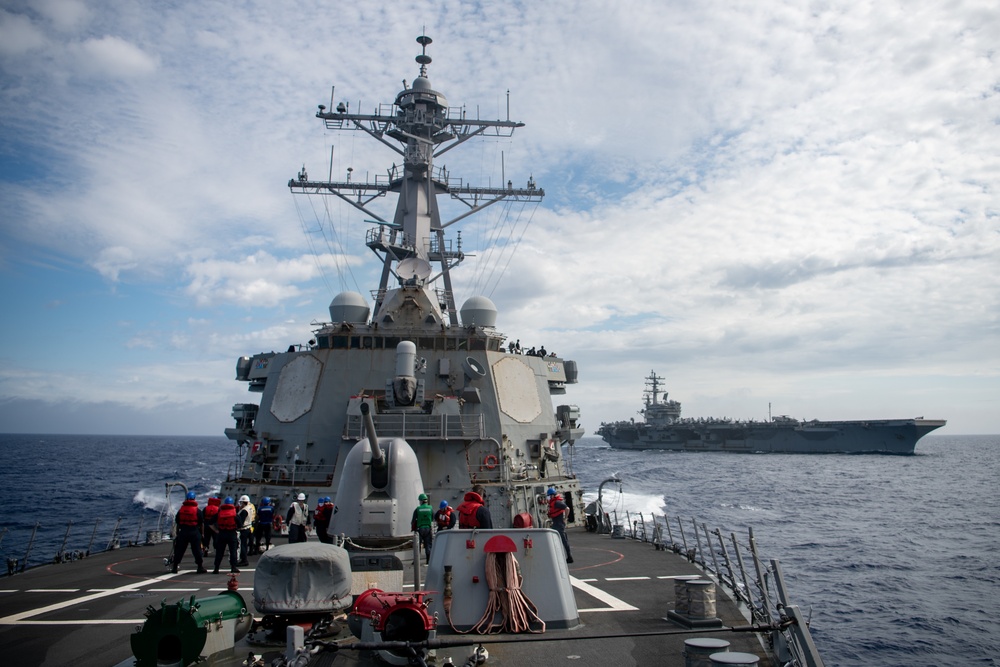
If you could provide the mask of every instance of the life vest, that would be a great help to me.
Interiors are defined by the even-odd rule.
[[[296,501],[292,503],[291,508],[293,512],[289,522],[290,525],[305,525],[307,520],[308,511],[302,503]]]
[[[314,511],[314,522],[318,524],[328,523],[330,519],[330,511],[326,504],[319,504]]]
[[[251,503],[247,503],[246,507],[241,507],[240,512],[246,512],[246,517],[243,522],[241,528],[244,529],[250,529],[254,524],[256,516],[256,507]]]
[[[217,519],[217,524],[220,531],[235,531],[237,527],[237,523],[236,510],[234,506],[230,504],[224,504],[219,507]]]
[[[450,506],[438,511],[435,515],[435,519],[439,529],[446,529],[450,527],[453,510]]]
[[[218,513],[221,503],[221,499],[214,497],[210,497],[208,500],[207,505],[204,511],[204,520],[207,522],[214,520]]]
[[[557,494],[553,496],[549,503],[548,513],[548,517],[553,520],[562,516],[568,510],[561,496]],[[562,508],[556,507],[557,503],[563,504]]]
[[[478,509],[483,506],[482,497],[478,494],[470,491],[465,494],[463,503],[458,506],[459,518],[459,529],[476,528],[480,527],[477,515]]]
[[[433,508],[428,504],[423,504],[417,507],[416,526],[418,529],[423,528],[429,528],[432,526],[433,518]]]
[[[260,525],[268,525],[273,523],[274,513],[274,509],[271,505],[260,507],[257,513],[257,520]]]
[[[183,526],[195,526],[199,525],[198,508],[197,500],[184,500],[180,508],[178,514],[178,525]]]

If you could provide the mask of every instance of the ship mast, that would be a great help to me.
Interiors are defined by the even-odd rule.
[[[454,249],[445,238],[444,230],[451,225],[499,201],[540,202],[545,193],[530,178],[525,188],[515,188],[510,180],[501,188],[470,187],[433,164],[435,158],[476,136],[510,137],[523,123],[510,120],[467,119],[463,108],[449,107],[445,96],[433,89],[427,75],[427,66],[433,61],[425,50],[432,41],[430,37],[420,36],[416,40],[423,50],[415,59],[420,66],[417,78],[397,94],[394,104],[380,104],[373,114],[350,113],[347,105],[342,101],[330,112],[321,104],[316,116],[325,121],[327,129],[364,131],[402,157],[402,166],[393,165],[384,177],[379,175],[372,181],[323,181],[309,181],[305,168],[288,185],[293,192],[336,195],[362,212],[378,225],[367,233],[366,243],[384,262],[379,288],[375,294],[374,321],[378,322],[391,297],[390,278],[394,277],[400,287],[422,289],[441,320],[457,328],[459,321],[449,272],[465,258],[460,243]],[[370,210],[367,204],[389,192],[399,195],[393,220],[385,220]],[[470,209],[443,223],[437,201],[438,195],[446,195],[466,205]],[[433,293],[433,285],[440,278],[444,289],[438,294]],[[441,309],[447,310],[447,320],[442,316]],[[439,271],[432,276],[434,263]]]
[[[658,398],[660,391],[660,381],[662,377],[657,375],[655,371],[651,371],[651,375],[646,378],[647,390],[647,401],[650,396],[652,400],[647,402],[647,405],[654,405],[658,404]],[[664,395],[664,399],[666,399],[666,392]]]

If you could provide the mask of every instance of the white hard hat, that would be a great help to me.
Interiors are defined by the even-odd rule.
[[[299,493],[297,497],[297,500],[302,501],[306,500],[306,497],[304,493]]]
[[[239,502],[243,503],[244,502],[249,503],[250,499],[248,495],[242,495],[239,500]]]

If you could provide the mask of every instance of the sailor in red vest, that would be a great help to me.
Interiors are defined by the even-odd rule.
[[[203,558],[201,550],[203,514],[199,508],[194,491],[189,491],[175,518],[177,528],[172,565],[172,572],[176,574],[180,563],[189,544],[197,566],[197,573],[206,573],[203,563]]]
[[[216,494],[208,499],[207,504],[203,512],[204,517],[202,547],[206,556],[209,551],[209,547],[215,549],[215,539],[217,534],[216,519],[221,500]]]
[[[334,510],[334,505],[329,497],[320,497],[313,515],[313,522],[317,536],[322,543],[333,544],[333,539],[328,533],[328,528],[330,524]]]
[[[458,523],[460,529],[469,529],[473,528],[492,529],[492,522],[490,513],[484,504],[485,488],[481,485],[477,485],[464,495],[464,501],[457,507],[459,516]]]
[[[435,521],[437,525],[438,531],[456,528],[458,517],[458,513],[450,506],[446,500],[442,500],[439,505],[439,509],[435,514]]]
[[[229,552],[229,559],[232,573],[239,573],[237,558],[238,551],[237,520],[237,514],[233,498],[227,496],[220,506],[217,517],[218,532],[213,573],[218,574],[221,561],[228,546]]]
[[[561,497],[553,487],[548,487],[547,494],[549,501],[548,516],[552,524],[552,528],[560,534],[567,556],[567,563],[574,563],[565,529],[566,529],[566,514],[568,514],[568,507]]]

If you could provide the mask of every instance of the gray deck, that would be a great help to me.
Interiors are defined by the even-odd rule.
[[[195,575],[193,562],[188,554],[178,575],[169,574],[162,565],[170,545],[138,547],[100,554],[83,561],[39,567],[0,581],[0,646],[5,664],[89,667],[109,667],[130,658],[129,635],[143,622],[146,606],[195,597],[207,597],[225,589],[229,575]],[[490,664],[557,664],[569,659],[580,665],[683,665],[684,639],[696,636],[718,637],[731,642],[730,650],[758,654],[761,666],[768,663],[755,635],[717,630],[710,633],[639,636],[645,633],[684,631],[664,618],[673,606],[673,577],[702,573],[695,566],[671,552],[657,551],[649,544],[569,530],[575,561],[570,567],[570,575],[584,586],[574,585],[582,626],[530,636],[539,642],[489,645]],[[726,627],[747,624],[735,605],[718,589],[718,615]],[[239,576],[241,591],[249,602],[255,557]],[[619,638],[585,639],[620,634]]]

